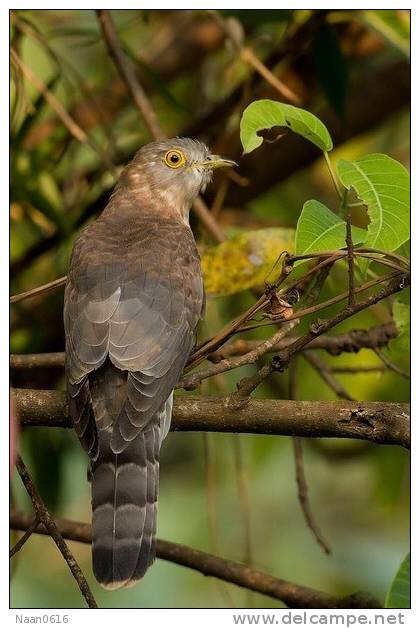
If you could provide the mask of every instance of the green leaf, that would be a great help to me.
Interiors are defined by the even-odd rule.
[[[407,555],[400,566],[387,594],[385,602],[385,608],[410,608],[410,554]]]
[[[296,254],[302,254],[327,251],[339,249],[346,246],[346,225],[345,221],[335,214],[324,205],[316,200],[310,200],[305,203],[297,224],[295,250]],[[366,231],[357,227],[352,226],[352,239],[354,244],[358,244],[364,241],[366,237]]]
[[[367,210],[370,221],[367,230],[366,246],[389,251],[394,251],[410,238],[410,186],[409,175],[404,166],[387,155],[381,154],[370,154],[352,162],[342,160],[338,161],[338,173],[342,183],[349,190],[352,186],[359,197],[367,206]]]
[[[347,63],[341,51],[339,40],[334,29],[328,23],[323,22],[316,31],[312,44],[313,59],[317,75],[326,96],[340,118],[344,118],[344,107],[347,93],[348,83],[348,72]]]
[[[244,153],[250,153],[263,143],[263,138],[256,134],[260,131],[277,127],[286,127],[310,141],[324,151],[329,151],[334,147],[327,128],[316,116],[309,112],[294,106],[270,100],[259,100],[251,103],[243,112],[240,125],[240,136]]]
[[[244,232],[218,245],[207,250],[201,257],[201,262],[206,294],[213,296],[219,296],[233,294],[263,283],[267,279],[273,279],[276,271],[271,272],[280,254],[284,251],[293,252],[295,229],[277,228],[269,228]]]

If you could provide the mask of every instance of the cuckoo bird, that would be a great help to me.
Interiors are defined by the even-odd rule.
[[[133,584],[142,577],[155,558],[155,545],[160,447],[170,427],[174,389],[194,345],[197,325],[203,315],[205,302],[199,256],[189,224],[189,212],[192,202],[210,181],[215,168],[236,165],[231,161],[212,154],[203,143],[187,138],[176,138],[144,145],[122,172],[108,203],[99,218],[81,232],[73,248],[64,299],[64,318],[66,342],[66,373],[70,413],[75,430],[90,459],[88,475],[92,493],[92,551],[94,576],[106,588],[114,589]]]

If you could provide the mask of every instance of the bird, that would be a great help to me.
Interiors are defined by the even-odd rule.
[[[196,341],[197,326],[205,311],[205,297],[199,255],[189,221],[189,212],[194,199],[209,185],[215,168],[235,166],[235,162],[213,154],[202,142],[188,138],[173,138],[144,145],[122,171],[108,202],[99,217],[81,231],[73,246],[66,284],[63,309],[66,351],[66,376],[69,411],[77,436],[89,457],[88,478],[91,484],[92,520],[92,566],[97,581],[106,589],[116,589],[133,585],[142,578],[155,560],[160,447],[170,428],[174,390]]]

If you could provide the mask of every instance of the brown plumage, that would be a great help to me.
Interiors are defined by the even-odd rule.
[[[196,328],[204,308],[204,293],[198,253],[188,221],[189,207],[201,189],[210,181],[212,168],[234,164],[211,154],[203,144],[186,138],[178,138],[144,146],[124,170],[108,204],[99,218],[82,232],[74,245],[65,293],[64,314],[66,341],[66,370],[71,418],[78,436],[90,459],[89,477],[92,484],[93,537],[92,544],[94,574],[105,587],[116,588],[131,584],[141,578],[154,560],[160,446],[170,427],[173,391],[193,347]]]

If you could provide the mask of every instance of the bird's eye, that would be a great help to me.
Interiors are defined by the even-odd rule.
[[[163,161],[168,167],[173,168],[178,168],[184,165],[186,160],[184,155],[182,151],[176,149],[172,149],[167,151],[163,159]]]

